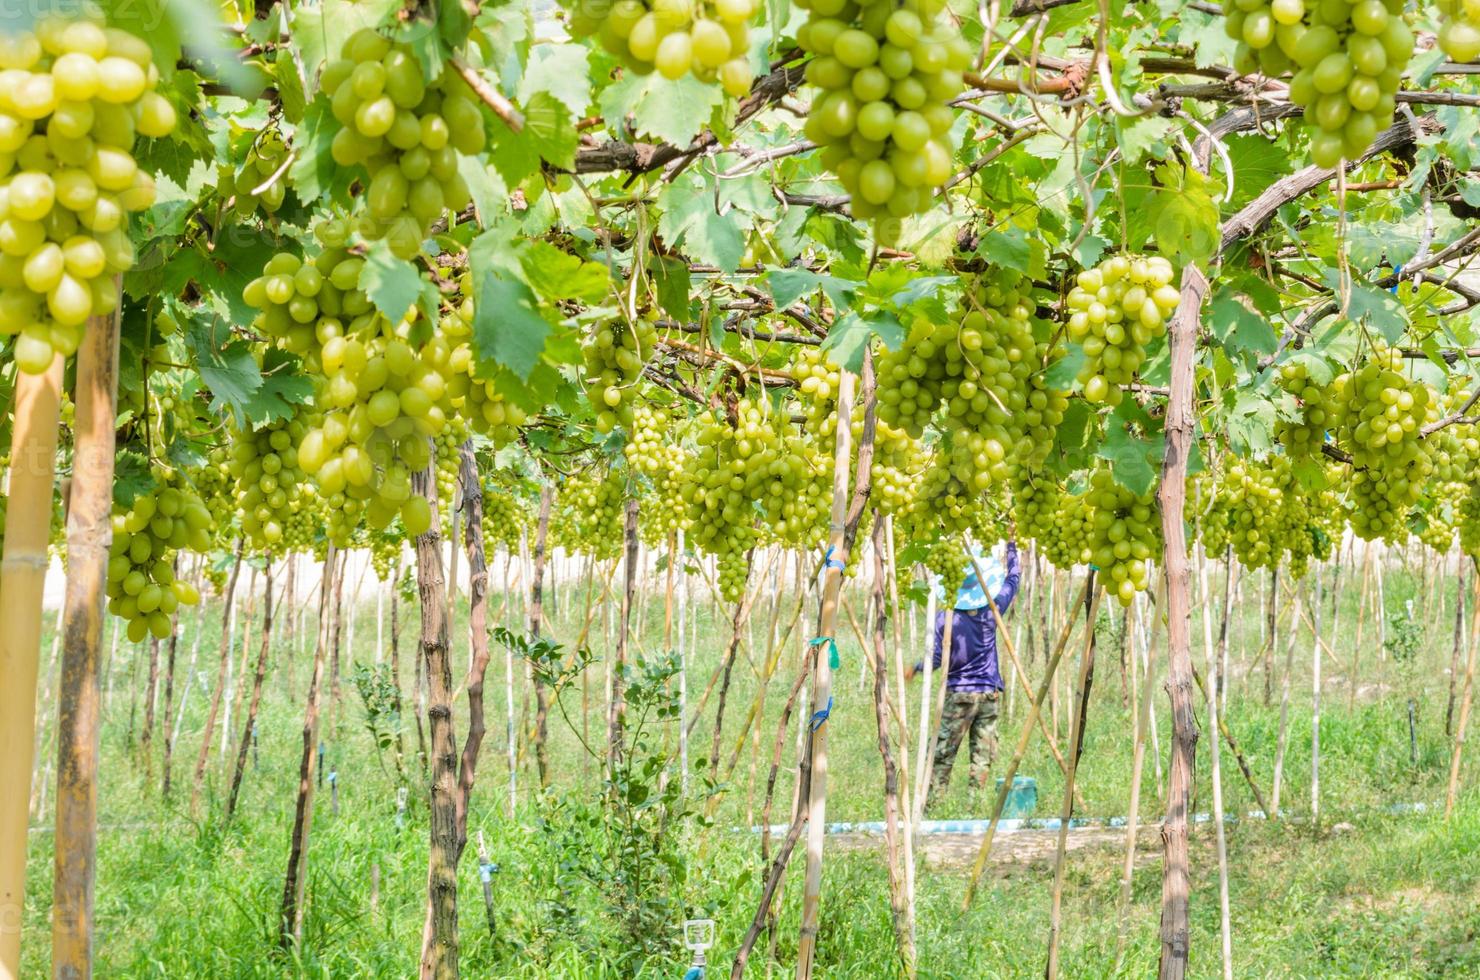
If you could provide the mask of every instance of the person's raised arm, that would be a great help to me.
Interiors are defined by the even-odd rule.
[[[1015,540],[1009,540],[1006,552],[1007,565],[1006,574],[1003,584],[994,600],[999,613],[1005,616],[1018,591],[1021,577],[1021,561]]]

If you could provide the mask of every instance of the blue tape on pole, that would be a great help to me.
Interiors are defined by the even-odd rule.
[[[828,661],[830,669],[838,670],[840,666],[840,660],[839,651],[834,638],[830,636],[819,636],[808,641],[808,647],[826,644],[828,652]]]
[[[327,774],[327,778],[331,785],[337,783],[337,770],[332,770]]]
[[[833,704],[833,698],[830,694],[826,706],[813,714],[810,723],[809,728],[811,732],[815,732],[829,719]]]
[[[487,862],[481,862],[479,865],[479,874],[481,882],[486,883],[491,882],[492,874],[498,869],[495,864]]]
[[[1403,265],[1400,264],[1395,267],[1393,275],[1396,281],[1394,285],[1390,288],[1390,292],[1394,294],[1398,293],[1400,283],[1401,283]]]
[[[824,568],[837,568],[840,572],[846,570],[846,563],[839,559],[835,559],[832,557],[835,550],[833,546],[829,546],[824,556]]]

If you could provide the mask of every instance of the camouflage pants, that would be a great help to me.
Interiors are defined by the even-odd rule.
[[[999,692],[948,692],[939,728],[927,803],[927,808],[941,796],[948,786],[952,769],[963,740],[969,737],[970,777],[973,788],[980,789],[984,787],[996,754]]]

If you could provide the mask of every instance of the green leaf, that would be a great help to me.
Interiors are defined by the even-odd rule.
[[[1365,321],[1369,327],[1378,331],[1388,344],[1397,344],[1408,325],[1407,312],[1397,297],[1388,291],[1360,283],[1353,282],[1348,286],[1346,314],[1351,321]],[[1325,281],[1338,298],[1343,294],[1338,270],[1331,268],[1326,270]]]
[[[680,259],[654,253],[649,256],[647,267],[661,309],[674,319],[683,322],[689,318],[690,280],[688,264]]]
[[[255,428],[275,421],[292,419],[297,407],[311,402],[314,391],[313,382],[304,371],[297,357],[278,348],[270,347],[264,352],[261,370],[261,385],[246,402],[245,409],[246,420]]]
[[[795,268],[771,269],[766,276],[766,284],[776,307],[784,310],[802,297],[820,288],[837,309],[843,309],[851,305],[862,284],[855,281]]]
[[[574,169],[579,136],[574,124],[574,117],[551,93],[539,92],[534,94],[524,108],[525,126],[521,135],[538,156],[556,167],[566,170]]]
[[[523,272],[518,255],[505,230],[495,226],[475,239],[469,247],[469,268],[474,270],[475,314],[473,329],[473,349],[480,363],[489,362],[508,369],[522,381],[529,381],[544,352],[552,326],[541,314],[538,298],[522,278]]]
[[[1098,455],[1110,462],[1112,474],[1119,484],[1137,495],[1145,495],[1155,483],[1161,462],[1164,446],[1161,438],[1150,438],[1139,433],[1150,421],[1132,399],[1126,399],[1112,414],[1106,428],[1104,441],[1100,447]]]
[[[1274,446],[1273,433],[1277,418],[1275,406],[1266,392],[1252,391],[1246,389],[1238,392],[1233,408],[1225,422],[1225,431],[1234,452],[1240,456],[1261,455],[1271,450]]]
[[[585,261],[542,240],[531,241],[520,253],[520,262],[530,285],[538,296],[545,300],[565,299],[596,303],[609,298],[610,276],[607,267],[597,262]]]
[[[1274,353],[1278,346],[1278,338],[1273,328],[1266,319],[1250,310],[1237,294],[1225,289],[1220,289],[1209,305],[1206,322],[1214,337],[1230,351],[1262,356]]]
[[[1279,142],[1261,135],[1236,135],[1224,139],[1235,175],[1233,197],[1221,203],[1226,213],[1235,211],[1247,204],[1281,177],[1293,171],[1293,163],[1288,149]]]
[[[565,106],[574,119],[584,115],[589,104],[592,90],[589,65],[590,51],[583,45],[572,43],[540,44],[531,47],[528,62],[518,88],[518,100],[523,104],[529,103],[536,94],[547,94]]]
[[[393,255],[385,241],[375,241],[365,255],[359,285],[379,311],[393,324],[400,323],[407,315],[411,308],[419,302],[430,317],[435,318],[437,312],[439,297],[436,287],[421,275],[416,265]]]
[[[230,327],[221,317],[203,308],[197,308],[197,315],[191,317],[186,324],[186,340],[203,383],[213,396],[212,407],[215,411],[232,411],[240,424],[245,424],[247,407],[253,395],[262,387],[263,381],[260,368],[249,346],[243,341],[230,339]]]
[[[671,185],[660,195],[658,203],[663,212],[659,220],[659,232],[673,245],[682,244],[687,254],[703,263],[714,265],[726,273],[731,273],[737,268],[745,250],[743,227],[748,227],[749,217],[734,208],[723,216],[716,212],[712,181],[697,174],[688,175]]]
[[[491,223],[502,211],[507,199],[507,189],[498,178],[498,174],[490,169],[488,165],[476,157],[458,155],[458,169],[469,189],[479,225]]]
[[[861,370],[864,351],[875,336],[879,337],[889,349],[896,349],[908,334],[904,327],[893,314],[885,311],[877,311],[863,315],[850,310],[833,323],[821,348],[828,352],[831,361],[842,368],[856,373]]]
[[[295,192],[304,203],[312,205],[328,194],[347,188],[354,169],[340,167],[334,160],[331,153],[331,144],[340,125],[331,112],[328,99],[321,94],[307,108],[294,136],[294,147],[297,153],[289,171]]]
[[[1208,178],[1194,169],[1169,164],[1158,169],[1164,184],[1148,197],[1146,218],[1160,251],[1167,256],[1185,262],[1204,262],[1214,254],[1219,242],[1219,212],[1210,195]]]
[[[722,90],[717,86],[704,83],[687,74],[679,81],[671,81],[656,72],[645,75],[628,72],[604,90],[599,101],[602,116],[613,131],[620,133],[626,129],[624,121],[630,114],[634,133],[685,147],[709,120],[714,108],[724,100]]]

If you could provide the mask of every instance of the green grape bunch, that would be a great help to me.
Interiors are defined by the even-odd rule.
[[[109,612],[127,622],[127,635],[131,642],[141,642],[148,634],[163,640],[171,634],[171,618],[179,606],[199,603],[199,591],[189,582],[175,578],[175,558],[179,550],[186,548],[204,554],[211,546],[211,520],[209,511],[199,495],[175,473],[156,472],[156,477],[162,484],[157,493],[139,494],[128,507],[114,503],[106,589]]]
[[[1146,345],[1166,332],[1166,323],[1178,305],[1180,293],[1172,283],[1176,275],[1170,262],[1162,257],[1113,256],[1092,269],[1081,271],[1067,298],[1069,338],[1082,346],[1086,360],[1078,375],[1087,402],[1117,406],[1123,398],[1123,386],[1133,382],[1147,356]]]
[[[459,75],[449,69],[430,80],[408,44],[394,42],[367,27],[352,34],[322,72],[322,88],[330,97],[331,112],[341,125],[330,146],[334,162],[343,168],[363,164],[370,178],[365,188],[365,210],[356,223],[361,235],[370,240],[384,239],[394,255],[407,260],[417,254],[433,223],[449,210],[459,211],[471,201],[469,189],[459,170],[458,155],[473,156],[482,152],[487,142],[485,123],[475,95]]]
[[[556,501],[557,513],[552,516],[551,526],[555,545],[573,553],[586,553],[601,561],[617,557],[622,552],[625,530],[625,508],[628,497],[625,474],[617,467],[588,469],[575,473],[560,485]]]
[[[248,217],[260,210],[269,215],[275,214],[284,202],[288,184],[284,170],[289,158],[288,145],[279,129],[271,127],[259,133],[248,149],[245,160],[239,169],[226,165],[222,166],[219,182],[224,194],[230,194],[233,209],[239,216]]]
[[[153,177],[140,169],[132,153],[136,137],[166,137],[175,127],[176,113],[168,100],[154,90],[160,78],[147,43],[130,33],[105,26],[101,18],[86,15],[75,17],[47,16],[33,30],[0,34],[0,336],[14,336],[13,356],[18,369],[35,374],[46,371],[56,355],[71,356],[80,344],[88,317],[114,312],[120,302],[114,277],[134,266],[135,252],[128,235],[128,214],[150,208],[156,195]]]
[[[1379,131],[1391,124],[1396,106],[1395,95],[1413,50],[1415,37],[1403,18],[1404,0],[1225,0],[1226,32],[1239,43],[1234,62],[1240,73],[1278,76],[1293,70],[1289,88],[1289,100],[1303,109],[1306,122],[1316,129],[1310,144],[1311,160],[1320,167],[1334,167],[1343,159],[1356,159],[1366,151]],[[1462,47],[1466,37],[1462,27],[1457,36]]]
[[[1438,0],[1438,7],[1445,18],[1437,38],[1440,47],[1451,60],[1458,63],[1465,63],[1473,61],[1480,56],[1480,0]]]
[[[1152,560],[1161,552],[1161,524],[1153,489],[1138,495],[1115,482],[1108,468],[1101,467],[1092,472],[1086,494],[1089,533],[1088,552],[1090,562],[1100,568],[1103,587],[1124,606],[1130,606],[1136,593],[1147,591]]]
[[[245,302],[260,311],[253,323],[261,332],[301,356],[316,379],[315,414],[297,448],[299,465],[314,481],[325,504],[332,537],[344,542],[361,515],[375,528],[383,528],[398,514],[408,534],[414,537],[431,528],[430,502],[411,491],[411,475],[427,468],[433,460],[433,439],[444,431],[452,408],[447,380],[451,372],[451,343],[413,307],[396,324],[381,315],[358,285],[364,260],[330,246],[308,263],[289,253],[274,255],[244,291]]]
[[[666,79],[677,80],[689,75],[704,83],[718,82],[727,94],[738,99],[749,93],[753,79],[749,59],[750,42],[747,24],[761,6],[754,0],[565,0],[570,28],[576,36],[597,38],[603,47],[632,71],[645,75],[655,70]]]
[[[485,377],[472,348],[472,328],[475,310],[470,277],[464,276],[459,282],[458,298],[440,317],[440,328],[443,336],[453,345],[449,358],[448,393],[457,416],[468,424],[473,431],[489,437],[497,448],[515,441],[529,417],[524,408],[507,397],[503,378],[497,373]]]
[[[1298,401],[1298,416],[1294,419],[1279,419],[1275,428],[1276,439],[1289,455],[1299,458],[1313,458],[1319,455],[1334,415],[1331,399],[1330,386],[1317,383],[1311,376],[1307,365],[1299,362],[1288,362],[1281,366],[1276,383]]]
[[[1333,384],[1334,426],[1340,443],[1351,455],[1354,468],[1349,485],[1352,505],[1349,516],[1353,531],[1365,540],[1384,538],[1395,542],[1407,537],[1403,517],[1421,497],[1434,468],[1432,443],[1422,437],[1423,426],[1437,420],[1439,400],[1431,388],[1421,380],[1404,376],[1402,352],[1394,348],[1378,347],[1362,366],[1337,378]]]
[[[640,526],[644,542],[654,547],[665,541],[669,536],[688,525],[683,499],[683,475],[686,465],[685,453],[679,442],[675,419],[665,407],[647,403],[638,403],[632,407],[632,420],[623,452],[629,469],[640,476],[650,488],[639,514]]]
[[[233,425],[230,431],[231,445],[227,469],[232,479],[241,532],[254,551],[277,554],[307,549],[318,526],[319,518],[316,495],[307,475],[299,465],[297,449],[308,429],[301,420],[271,422],[253,431],[242,431]]]
[[[974,52],[970,43],[939,16],[945,6],[943,0],[805,0],[808,20],[798,32],[798,44],[813,57],[806,67],[806,80],[817,89],[804,129],[806,137],[823,147],[820,159],[837,176],[849,194],[852,213],[857,219],[904,218],[930,209],[934,190],[943,186],[952,175],[954,109],[949,105],[964,89],[962,72],[970,67]]]
[[[630,428],[633,424],[632,406],[637,394],[636,384],[653,355],[658,337],[656,326],[646,318],[638,317],[632,320],[616,319],[600,324],[584,338],[581,345],[585,371],[583,381],[591,403],[596,411],[596,426],[601,433],[609,433],[619,426]]]

